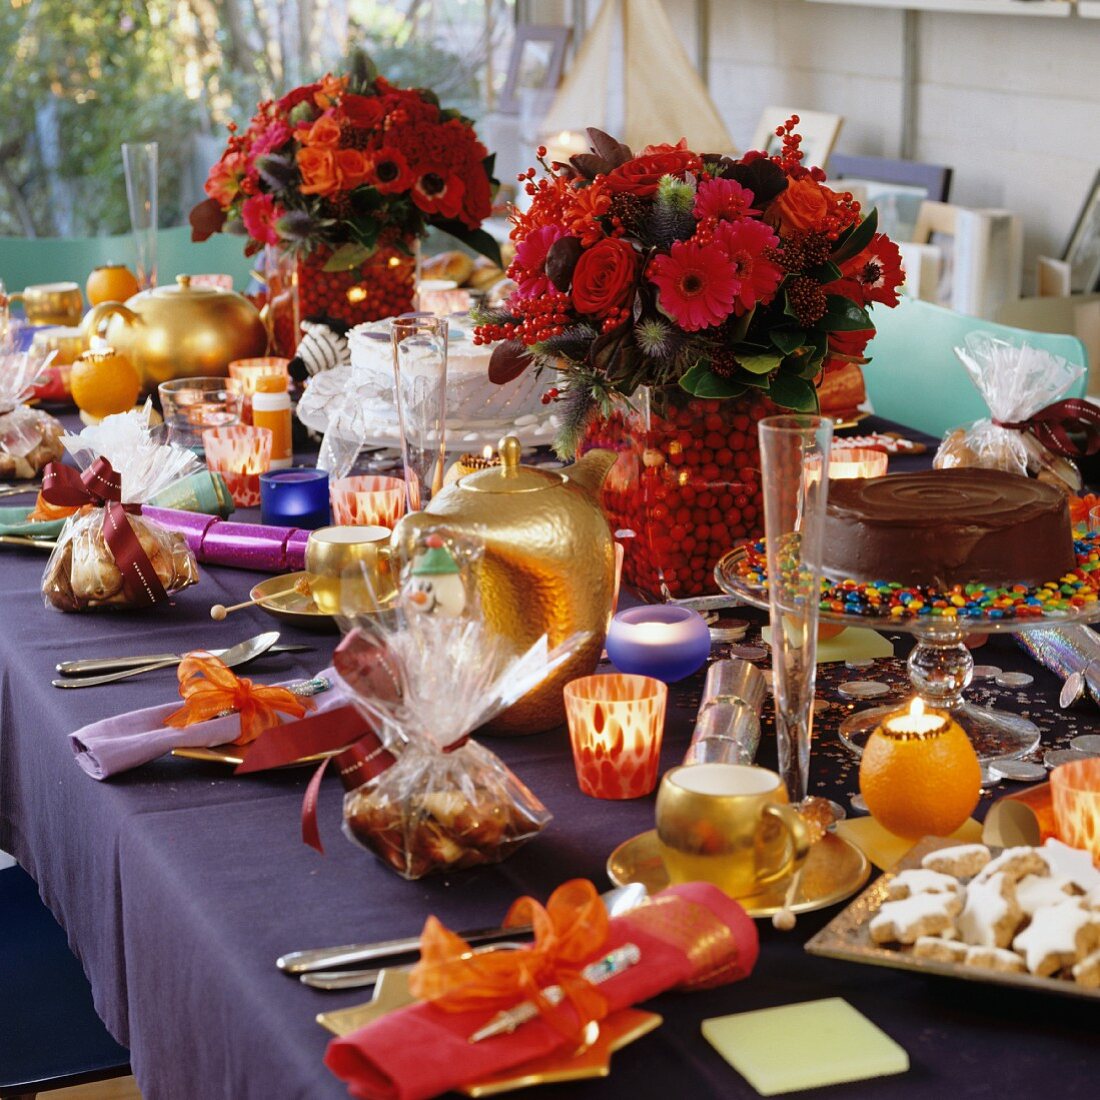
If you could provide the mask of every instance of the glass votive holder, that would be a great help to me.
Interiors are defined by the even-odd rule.
[[[1090,509],[1088,515],[1088,531],[1091,533],[1100,533],[1100,505]]]
[[[190,279],[190,287],[206,287],[226,291],[234,290],[232,275],[225,273],[205,273],[192,275]]]
[[[1050,778],[1054,817],[1058,839],[1069,846],[1087,851],[1092,855],[1094,863],[1100,868],[1100,757],[1060,765],[1051,771]]]
[[[228,365],[229,377],[237,381],[241,387],[242,399],[242,422],[252,424],[252,399],[258,389],[258,380],[262,377],[280,376],[289,377],[289,360],[283,357],[269,356],[235,360]]]
[[[710,633],[705,621],[699,613],[691,609],[669,604],[636,606],[613,616],[606,638],[607,655],[619,672],[651,677],[669,683],[683,679],[698,670],[707,660],[710,650]]]
[[[566,713],[578,783],[582,792],[593,797],[605,799],[630,799],[647,795],[655,789],[665,721],[668,689],[663,682],[644,676],[613,673],[592,675],[569,682],[564,689]]]
[[[210,471],[220,473],[225,481],[235,504],[239,507],[257,507],[260,503],[260,487],[259,476],[270,469],[273,438],[270,429],[241,425],[204,429],[203,440],[207,466]]]
[[[241,420],[242,396],[240,385],[236,380],[219,377],[193,377],[161,383],[158,388],[164,421],[168,428],[168,441],[201,453],[203,448],[202,434],[205,429],[238,424]]]
[[[832,449],[829,464],[829,480],[882,477],[887,473],[889,455],[884,451],[871,448],[851,448],[837,447]]]
[[[288,467],[260,475],[261,507],[261,519],[264,524],[313,530],[330,524],[329,484],[327,471],[309,467]]]
[[[405,512],[407,489],[404,479],[386,476],[359,475],[341,478],[331,484],[331,497],[333,524],[343,526],[380,526],[392,529]]]

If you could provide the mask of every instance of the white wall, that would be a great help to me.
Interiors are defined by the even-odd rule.
[[[1060,256],[1079,208],[1100,165],[1100,20],[916,12],[913,159],[946,163],[955,169],[952,198],[965,205],[1006,207],[1022,215],[1025,227],[1025,282],[1029,284],[1036,253]],[[799,0],[709,0],[709,76],[712,93],[737,143],[747,145],[762,107],[774,104],[838,112],[846,119],[836,148],[839,152],[896,157],[902,152],[904,13],[898,10],[810,3]],[[663,0],[690,56],[696,57],[696,0]],[[551,21],[565,6],[552,0],[531,0],[534,17]],[[586,0],[590,21],[600,3]]]

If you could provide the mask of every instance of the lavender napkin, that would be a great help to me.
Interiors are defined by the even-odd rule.
[[[164,726],[165,719],[183,704],[178,698],[171,703],[117,715],[85,726],[69,735],[77,764],[94,779],[101,780],[151,761],[177,748],[211,747],[231,743],[240,733],[239,717],[233,714],[181,728]],[[312,698],[313,706],[308,710],[309,715],[322,713],[349,702],[331,667],[316,674],[333,683],[332,688]],[[282,686],[300,681],[286,681]]]

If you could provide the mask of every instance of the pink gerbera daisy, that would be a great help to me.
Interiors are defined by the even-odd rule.
[[[735,222],[721,222],[716,229],[714,241],[727,257],[737,284],[734,311],[740,314],[750,311],[759,303],[766,304],[773,299],[785,273],[777,264],[766,258],[766,251],[779,245],[778,238],[768,224],[752,219],[745,219]]]
[[[733,220],[760,214],[760,211],[752,208],[754,193],[734,180],[718,178],[699,181],[693,211],[694,216],[698,221],[708,217]]]
[[[245,200],[241,209],[242,220],[249,237],[266,245],[277,245],[280,240],[275,224],[283,212],[276,206],[271,194],[256,194]]]
[[[647,273],[650,280],[658,287],[660,307],[685,331],[691,332],[720,324],[731,313],[738,290],[738,282],[722,248],[717,245],[683,241],[672,244],[669,255],[658,255],[651,261]]]
[[[517,246],[514,261],[508,272],[516,282],[518,296],[528,298],[541,296],[553,289],[545,270],[545,264],[551,246],[558,240],[567,235],[564,227],[554,224],[548,224],[530,232]]]

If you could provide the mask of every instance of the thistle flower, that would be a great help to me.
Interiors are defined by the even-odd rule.
[[[642,318],[635,327],[635,342],[646,357],[665,360],[672,357],[678,349],[679,342],[675,337],[674,329],[666,322],[658,318]]]

